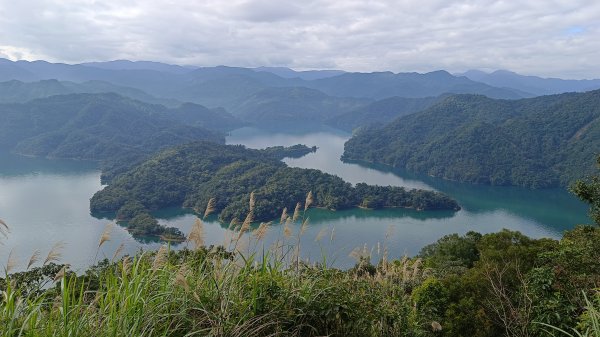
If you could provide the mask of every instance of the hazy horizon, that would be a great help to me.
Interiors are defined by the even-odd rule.
[[[409,70],[403,71],[382,70],[368,71],[352,71],[344,69],[326,68],[295,68],[287,66],[274,66],[260,65],[251,67],[247,66],[223,64],[209,65],[181,64],[150,60],[111,59],[103,61],[102,60],[79,62],[54,62],[42,59],[34,59],[30,60],[24,59],[13,60],[9,58],[0,56],[0,59],[5,59],[14,62],[24,61],[27,62],[46,62],[56,64],[78,65],[93,66],[93,63],[129,62],[135,63],[142,62],[156,63],[193,69],[200,68],[220,67],[245,68],[249,69],[272,68],[288,69],[296,72],[313,71],[336,71],[352,73],[366,73],[391,72],[395,74],[404,73],[418,73],[422,74],[439,71],[445,71],[454,76],[462,76],[469,71],[480,71],[489,74],[502,71],[515,73],[524,76],[532,76],[547,79],[578,80],[591,80],[600,79],[600,75],[598,78],[571,78],[565,77],[547,76],[531,73],[523,73],[508,69],[492,68],[484,69],[470,68],[460,71],[451,71],[441,68],[423,71],[413,71]]]
[[[455,74],[471,69],[506,69],[522,74],[571,79],[600,78],[600,68],[596,65],[600,56],[600,3],[595,1],[531,1],[524,3],[500,1],[456,1],[451,3],[437,0],[413,1],[380,0],[367,2],[310,0],[299,3],[294,1],[242,0],[228,2],[214,1],[133,1],[125,3],[115,0],[102,1],[74,0],[67,3],[54,0],[34,0],[23,2],[0,1],[0,32],[0,56],[13,60],[45,60],[53,62],[76,63],[122,59],[145,60],[175,64],[203,66],[229,65],[242,67],[281,66],[297,69],[340,69],[353,72],[391,71],[395,72],[427,72],[443,69]]]

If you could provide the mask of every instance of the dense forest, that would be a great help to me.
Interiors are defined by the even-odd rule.
[[[584,93],[572,93],[518,100],[497,100],[477,95],[459,95],[451,96],[423,111],[397,119],[386,126],[367,128],[355,135],[346,143],[343,159],[375,162],[447,179],[465,182],[499,185],[516,185],[537,188],[565,186],[577,179],[592,173],[594,168],[593,160],[600,148],[600,90]]]
[[[455,201],[440,193],[420,190],[406,190],[400,187],[383,187],[360,184],[355,187],[338,177],[312,169],[290,168],[280,161],[282,157],[315,150],[307,147],[297,146],[286,149],[274,148],[263,150],[252,150],[242,146],[222,145],[206,142],[197,142],[165,150],[115,177],[108,186],[94,195],[90,203],[91,211],[96,213],[115,212],[118,219],[124,221],[135,220],[134,225],[139,223],[135,217],[142,215],[146,218],[150,211],[172,206],[181,206],[191,208],[202,215],[211,199],[211,210],[219,214],[221,221],[244,220],[249,208],[248,198],[252,192],[255,199],[253,221],[268,221],[279,217],[285,207],[291,212],[296,208],[297,202],[305,200],[306,194],[312,191],[312,202],[303,204],[303,208],[310,206],[335,210],[361,206],[371,208],[394,207],[414,208],[420,210],[459,210]]]
[[[413,98],[393,97],[376,101],[367,105],[330,118],[325,123],[336,128],[350,132],[359,127],[366,126],[381,125],[386,124],[399,117],[411,114],[425,109],[437,102],[443,99],[447,95],[437,97]]]
[[[230,110],[237,117],[249,123],[258,124],[257,125],[286,122],[323,122],[327,119],[364,106],[370,102],[370,100],[364,99],[335,97],[327,95],[318,90],[301,87],[278,87],[274,88],[268,88],[255,93],[244,99]]]
[[[224,134],[199,127],[189,126],[166,117],[169,110],[159,105],[151,105],[112,94],[73,94],[48,97],[20,104],[5,104],[0,106],[0,148],[21,154],[38,156],[94,160],[104,160],[142,153],[151,153],[164,147],[197,140],[207,140],[224,143]]]

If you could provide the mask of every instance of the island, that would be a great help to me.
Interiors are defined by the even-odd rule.
[[[375,209],[387,207],[411,208],[417,210],[460,210],[458,203],[446,195],[439,192],[388,186],[353,185],[336,176],[313,169],[292,168],[280,161],[281,156],[314,149],[298,146],[287,148],[257,150],[238,145],[225,145],[204,141],[199,141],[166,149],[152,156],[112,179],[110,184],[91,198],[90,207],[92,213],[112,213],[135,234],[161,237],[165,233],[177,237],[177,231],[160,226],[150,214],[153,211],[168,207],[186,207],[202,215],[212,198],[211,207],[221,221],[228,222],[234,219],[243,220],[249,211],[248,198],[252,192],[256,201],[253,210],[253,221],[269,221],[279,217],[283,209],[293,210],[298,202],[303,203],[308,193],[312,193],[312,206],[333,210],[361,207]]]

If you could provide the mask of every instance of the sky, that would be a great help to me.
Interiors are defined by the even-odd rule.
[[[158,61],[175,64],[202,66],[224,65],[250,67],[263,66],[284,66],[299,70],[310,69],[340,69],[350,71],[424,72],[443,69],[456,73],[471,69],[493,70],[506,69],[525,74],[576,79],[600,77],[600,1],[554,0],[501,1],[485,0],[374,0],[204,0],[0,0],[0,57],[16,60],[20,59],[72,63],[121,59]]]

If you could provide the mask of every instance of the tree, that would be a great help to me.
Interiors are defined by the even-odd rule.
[[[590,204],[590,216],[596,224],[600,226],[600,175],[595,175],[586,181],[582,180],[578,180],[570,189],[572,193],[573,193],[582,200]],[[597,161],[598,168],[600,168],[600,156],[598,156]]]

